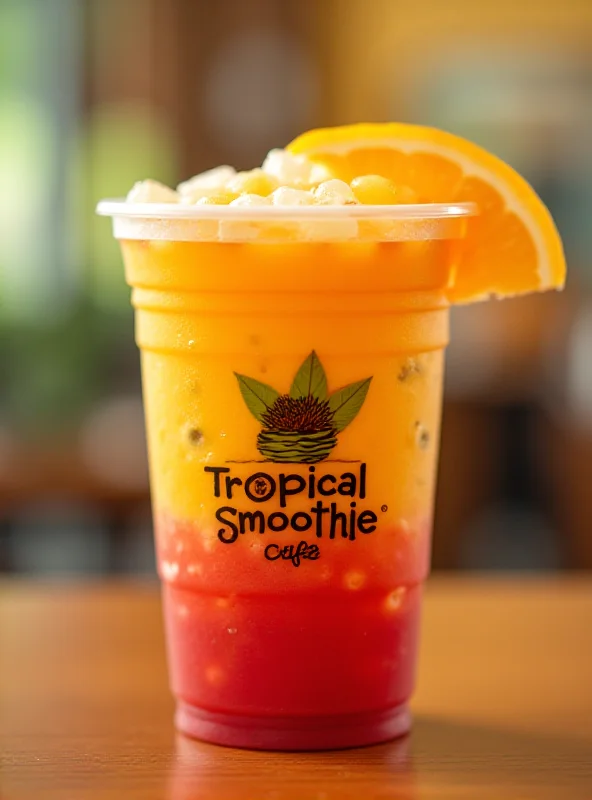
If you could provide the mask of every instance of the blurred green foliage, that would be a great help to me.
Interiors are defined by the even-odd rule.
[[[0,397],[0,412],[9,419],[11,428],[25,438],[59,436],[69,429],[75,428],[84,418],[89,406],[111,389],[119,374],[129,372],[130,383],[139,386],[136,363],[137,355],[133,342],[132,312],[126,315],[106,314],[89,305],[80,305],[73,313],[42,328],[31,326],[0,326],[0,382],[3,388]]]

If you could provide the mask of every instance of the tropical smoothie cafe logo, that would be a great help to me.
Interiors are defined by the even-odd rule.
[[[376,512],[357,506],[366,496],[367,469],[364,462],[331,461],[330,457],[337,443],[338,436],[356,417],[364,404],[372,378],[362,379],[329,394],[325,371],[314,350],[297,371],[288,394],[282,394],[270,386],[247,376],[235,373],[240,391],[249,411],[261,425],[256,447],[263,458],[256,462],[226,462],[231,463],[264,463],[308,465],[306,473],[287,470],[273,476],[262,468],[244,477],[235,475],[231,466],[205,466],[204,471],[212,474],[212,489],[215,497],[229,502],[216,510],[216,520],[223,526],[218,529],[218,539],[225,544],[233,544],[244,534],[274,534],[292,532],[314,536],[315,540],[343,538],[354,542],[359,534],[366,535],[375,531],[378,518]],[[321,556],[319,544],[302,540],[298,543],[268,543],[263,551],[267,560],[289,559],[296,567],[304,560],[316,560]],[[316,465],[320,462],[357,465],[347,471],[336,470],[318,475]],[[266,513],[265,504],[273,500],[283,510]],[[294,512],[292,505],[297,497],[301,507]]]

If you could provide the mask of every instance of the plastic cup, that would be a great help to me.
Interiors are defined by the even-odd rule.
[[[136,337],[141,353],[158,566],[162,584],[168,656],[177,727],[186,734],[220,744],[262,749],[309,750],[366,745],[404,734],[410,728],[409,700],[414,686],[423,584],[428,572],[440,422],[444,349],[448,340],[447,287],[453,279],[471,205],[270,209],[136,205],[104,200],[98,212],[113,216],[136,311]]]

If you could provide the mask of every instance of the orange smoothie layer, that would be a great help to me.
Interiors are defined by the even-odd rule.
[[[350,581],[387,590],[425,578],[439,434],[444,345],[447,341],[448,309],[444,294],[454,263],[455,239],[422,243],[340,244],[244,245],[130,241],[123,243],[128,278],[133,285],[142,362],[154,505],[158,521],[157,533],[163,579],[184,582],[187,567],[213,590],[255,592],[284,587],[290,561],[268,559],[274,548],[305,541],[319,550],[316,560],[304,559],[289,581],[319,587],[323,573],[344,587]],[[189,524],[193,527],[195,562],[181,564],[167,539]],[[308,403],[297,396],[309,392],[305,374],[298,392],[293,387],[297,375],[308,368],[320,376],[322,391]],[[265,386],[270,390],[270,411],[259,420],[247,405]],[[301,405],[307,414],[325,414],[326,419],[311,420],[304,441],[292,453],[290,441],[303,435],[298,418]],[[229,573],[231,559],[242,559],[242,574]],[[331,410],[332,396],[341,404],[341,421]],[[287,448],[287,458],[278,461],[273,448]],[[348,387],[359,387],[359,395],[347,400]],[[282,412],[294,430],[282,431]],[[227,290],[215,290],[223,273]]]

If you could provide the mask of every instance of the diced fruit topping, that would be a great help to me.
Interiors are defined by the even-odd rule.
[[[257,168],[246,172],[240,172],[228,181],[226,188],[228,191],[240,194],[245,193],[266,196],[272,193],[279,185],[279,181],[272,175],[265,172],[261,168]]]
[[[239,196],[237,194],[225,191],[221,191],[208,196],[202,197],[197,201],[196,205],[227,205],[229,204]]]
[[[351,184],[351,188],[359,203],[374,205],[405,204],[417,203],[419,200],[417,194],[407,186],[398,186],[391,180],[379,175],[365,175],[354,178]]]

